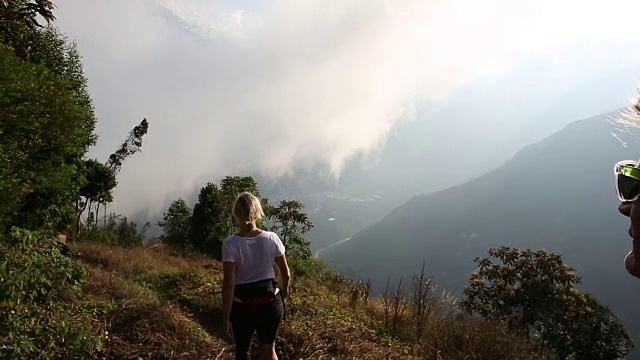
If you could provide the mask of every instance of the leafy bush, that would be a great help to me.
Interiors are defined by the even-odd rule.
[[[291,271],[294,277],[308,277],[314,279],[318,279],[324,276],[329,270],[328,265],[323,261],[318,259],[308,258],[302,258],[296,256],[286,257]]]
[[[36,358],[40,359],[83,358],[98,353],[103,346],[107,335],[100,332],[96,325],[92,324],[88,316],[71,301],[78,293],[87,273],[83,266],[62,255],[54,242],[41,233],[14,228],[11,235],[5,243],[0,242],[0,321],[3,325],[0,329],[0,359],[17,359]]]
[[[65,40],[53,30],[41,30],[24,37],[42,39],[24,46],[32,49],[31,63],[24,62],[14,54],[11,48],[0,44],[0,107],[3,111],[0,115],[0,201],[0,232],[4,233],[12,226],[39,228],[43,226],[60,226],[69,220],[68,206],[75,200],[83,179],[77,165],[87,150],[95,141],[93,133],[95,122],[92,106],[83,86],[86,81],[82,74],[82,68],[79,57],[74,47],[65,45]]]
[[[625,356],[634,345],[632,338],[623,323],[605,306],[589,294],[581,293],[576,286],[581,280],[574,269],[563,263],[561,255],[542,250],[534,251],[527,249],[502,247],[489,249],[490,256],[500,261],[494,264],[490,258],[475,258],[480,268],[470,276],[470,284],[464,291],[465,298],[460,302],[461,307],[471,313],[476,313],[486,318],[506,319],[514,327],[524,331],[530,338],[539,340],[553,350],[560,359],[617,359]]]

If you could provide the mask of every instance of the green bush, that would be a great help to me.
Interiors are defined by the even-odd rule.
[[[298,277],[302,277],[302,276],[315,279],[318,279],[326,275],[330,270],[326,263],[322,260],[311,258],[302,258],[295,256],[287,257],[288,263],[293,276]]]
[[[72,359],[89,357],[100,351],[104,344],[106,337],[90,320],[86,312],[76,306],[72,300],[80,292],[80,286],[87,276],[87,272],[83,266],[62,255],[52,239],[41,233],[14,228],[6,242],[0,242],[0,324],[0,359]]]
[[[458,305],[466,311],[487,318],[508,320],[509,324],[529,335],[532,340],[538,340],[555,352],[558,359],[622,359],[635,345],[625,325],[607,307],[603,305],[592,295],[580,292],[577,287],[581,280],[573,268],[564,263],[561,255],[540,250],[501,247],[489,249],[489,254],[496,262],[489,258],[476,258],[475,262],[479,265],[478,270],[471,274],[470,283],[464,290],[464,297]]]
[[[25,62],[16,56],[12,49],[0,44],[0,114],[0,232],[5,234],[13,225],[32,229],[55,226],[62,227],[70,225],[68,206],[76,199],[83,180],[77,164],[95,141],[94,135],[95,119],[90,101],[84,87],[86,80],[83,75],[79,56],[72,45],[66,45],[64,38],[51,29],[25,34],[25,38],[41,39],[30,44],[25,44],[25,48],[32,48],[32,60],[39,64]]]

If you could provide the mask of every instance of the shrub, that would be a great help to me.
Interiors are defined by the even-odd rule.
[[[3,325],[0,329],[0,359],[15,359],[38,358],[46,359],[69,358],[82,358],[98,353],[103,346],[106,336],[91,322],[89,317],[71,301],[78,293],[87,273],[84,267],[61,254],[54,242],[41,233],[14,228],[10,237],[4,243],[0,242],[0,321]]]
[[[491,319],[506,319],[511,326],[526,333],[530,339],[539,340],[554,351],[559,359],[583,359],[587,358],[608,359],[617,359],[625,356],[634,345],[632,338],[623,323],[606,307],[590,294],[581,293],[576,286],[582,280],[571,267],[563,263],[561,255],[542,250],[534,251],[527,249],[501,247],[489,249],[489,255],[499,261],[495,263],[490,258],[475,258],[480,268],[470,276],[470,285],[466,287],[464,292],[465,298],[459,303],[464,310]]]
[[[324,261],[318,259],[308,258],[301,258],[296,256],[287,257],[287,259],[290,269],[294,277],[303,277],[301,276],[317,279],[323,276],[330,271],[327,265]]]

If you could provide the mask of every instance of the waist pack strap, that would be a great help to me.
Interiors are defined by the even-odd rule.
[[[238,298],[243,302],[248,304],[252,299],[268,298],[273,299],[276,295],[277,284],[274,279],[267,279],[255,282],[237,285],[234,288],[234,295]]]
[[[244,302],[245,305],[250,307],[257,306],[269,303],[274,301],[276,297],[259,297],[257,298],[249,299],[245,301]]]

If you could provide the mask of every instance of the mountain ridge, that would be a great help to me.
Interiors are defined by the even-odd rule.
[[[595,116],[569,124],[560,131],[536,143],[523,148],[501,166],[468,182],[434,193],[415,196],[392,211],[380,221],[355,234],[351,239],[324,252],[322,257],[337,268],[363,278],[372,278],[379,289],[390,278],[396,281],[400,276],[407,277],[418,271],[424,261],[427,273],[435,276],[438,283],[455,294],[460,294],[475,266],[473,258],[486,255],[489,248],[499,246],[541,248],[562,254],[565,262],[574,267],[583,278],[581,288],[599,298],[627,323],[636,337],[640,332],[634,298],[640,298],[640,285],[624,271],[622,260],[630,246],[626,232],[628,220],[618,213],[614,187],[613,164],[620,160],[637,158],[640,154],[640,145],[632,142],[626,147],[610,133],[617,128],[611,120],[618,112]]]

